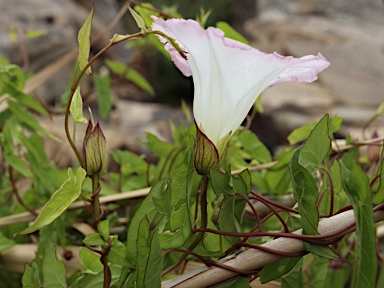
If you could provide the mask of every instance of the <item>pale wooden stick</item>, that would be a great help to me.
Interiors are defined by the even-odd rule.
[[[129,191],[111,195],[104,196],[100,197],[100,204],[104,204],[108,203],[136,198],[145,197],[150,192],[151,186],[146,188],[139,189],[137,190]],[[0,218],[0,227],[14,224],[32,221],[35,219],[35,216],[27,212],[17,214],[8,216]],[[251,171],[256,171],[269,168],[276,164],[276,161],[273,162],[254,166],[247,168]],[[69,206],[66,210],[73,210],[77,209],[82,208],[88,205],[86,201],[76,201]],[[237,170],[232,172],[233,175],[239,174],[242,170]],[[38,209],[37,212],[41,212],[41,209]]]
[[[3,269],[8,271],[12,271],[21,273],[25,271],[24,270],[26,264],[31,264],[36,257],[37,249],[37,244],[16,244],[10,248],[1,252],[2,264]],[[72,256],[70,260],[66,260],[63,256],[64,252],[63,248],[56,246],[56,250],[57,254],[59,254],[67,269],[68,276],[77,270],[84,270],[80,260],[79,252],[80,246],[70,246],[66,247],[66,252],[70,251]]]
[[[222,282],[237,276],[237,273],[216,267],[209,268],[206,267],[178,276],[162,283],[162,288],[171,288],[175,287],[179,288],[208,287]],[[224,259],[220,263],[242,270],[252,271],[259,269],[284,257],[254,249],[250,249],[235,256],[231,256]],[[334,233],[345,227],[355,222],[354,211],[350,210],[320,221],[318,230],[322,235]],[[263,246],[272,249],[284,252],[295,253],[304,251],[304,243],[298,239],[284,238],[279,238],[262,245]],[[377,222],[384,220],[384,211],[379,210],[374,213],[374,221]],[[355,226],[342,234],[344,235],[355,230]],[[293,233],[301,234],[302,230],[298,230]],[[340,237],[341,235],[336,236]]]
[[[110,195],[100,197],[100,204],[104,204],[112,202],[130,199],[134,198],[138,198],[146,196],[150,192],[151,187],[146,188]],[[0,227],[14,224],[33,221],[36,217],[28,212],[24,212],[17,214],[8,216],[0,218]],[[66,210],[73,210],[77,209],[82,208],[88,205],[86,201],[76,201],[69,206]],[[38,209],[37,212],[41,212],[41,209]]]

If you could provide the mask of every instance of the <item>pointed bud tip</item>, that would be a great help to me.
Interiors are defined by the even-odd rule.
[[[85,134],[83,145],[83,149],[85,168],[89,176],[96,174],[102,175],[106,173],[108,162],[108,156],[106,150],[106,139],[98,122],[95,127],[90,120]]]
[[[196,137],[194,147],[194,163],[196,171],[201,175],[209,175],[209,171],[212,169],[217,169],[219,166],[219,155],[216,147],[197,126],[197,130]]]

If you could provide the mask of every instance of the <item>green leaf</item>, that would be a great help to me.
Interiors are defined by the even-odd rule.
[[[29,39],[34,39],[45,35],[49,33],[48,32],[47,30],[27,30],[25,34],[25,36]]]
[[[37,261],[33,261],[31,265],[25,264],[25,268],[24,273],[22,279],[22,284],[24,288],[38,288],[42,287],[42,282],[39,275],[38,266],[36,262]]]
[[[334,287],[338,287],[333,282],[330,286],[327,282],[328,275],[329,267],[329,263],[328,259],[326,259],[319,257],[314,257],[312,262],[310,266],[311,272],[310,283],[311,283],[310,287],[322,288],[326,288],[331,286]]]
[[[31,233],[41,228],[50,224],[66,210],[70,204],[71,204],[80,196],[82,183],[86,175],[86,171],[82,168],[78,168],[75,176],[70,167],[68,170],[68,178],[57,191],[53,194],[51,198],[44,206],[42,210],[35,221],[33,222],[31,226],[19,233],[20,234],[26,234]]]
[[[220,288],[240,288],[238,287],[244,288],[251,287],[248,279],[244,277],[240,277],[242,278],[236,278],[238,279],[229,282],[229,283],[222,284],[221,283]]]
[[[327,190],[323,196],[319,210],[320,214],[330,214],[330,204],[332,195],[330,194],[331,184],[333,185],[334,193],[334,203],[333,212],[338,211],[342,207],[344,207],[344,203],[340,202],[344,199],[346,200],[345,206],[349,205],[349,201],[345,193],[341,193],[342,191],[342,185],[341,176],[340,165],[338,161],[334,161],[329,171],[331,176],[332,184],[326,174],[324,177],[324,181],[321,189],[322,191]]]
[[[234,232],[240,232],[241,228],[235,216],[235,208],[234,210],[235,202],[235,196],[225,196],[220,208],[218,224],[219,228],[223,231]],[[241,241],[241,237],[233,237],[225,236],[225,239],[232,245],[233,245]]]
[[[146,25],[144,19],[135,11],[128,5],[129,12],[130,12],[135,21],[137,25],[141,30],[142,33],[145,33],[146,29]]]
[[[252,160],[255,160],[262,164],[264,163],[268,163],[272,161],[271,155],[269,151],[265,146],[259,139],[255,134],[248,130],[241,132],[239,136],[245,151],[250,155]]]
[[[42,264],[43,286],[46,287],[50,287],[54,288],[55,287],[59,288],[63,287],[67,287],[66,276],[66,269],[64,264],[58,257],[56,253],[56,249],[52,241],[48,240],[43,259],[42,260]]]
[[[134,152],[117,150],[112,152],[113,159],[116,163],[120,165],[120,170],[121,172],[118,176],[120,177],[119,181],[121,184],[121,191],[129,191],[139,189],[147,186],[147,174],[148,164],[145,160],[145,155],[136,155]]]
[[[9,109],[12,111],[14,117],[16,118],[19,123],[28,128],[32,131],[35,132],[39,133],[52,139],[56,141],[61,142],[61,140],[47,131],[46,129],[41,126],[35,117],[31,115],[28,111],[12,100],[8,100]]]
[[[92,8],[87,19],[84,24],[80,30],[78,34],[79,52],[77,62],[80,68],[80,69],[84,69],[87,64],[88,64],[88,60],[90,51],[90,35],[92,23],[92,20],[94,12],[93,8]],[[91,67],[88,67],[86,71],[86,75],[87,74],[91,73]]]
[[[112,236],[112,244],[111,249],[108,255],[108,262],[120,265],[124,267],[129,267],[129,263],[127,260],[127,248],[123,243],[119,241],[117,235]]]
[[[330,118],[329,129],[329,135],[330,135],[340,130],[341,128],[341,126],[344,120],[342,117],[334,116],[335,117]]]
[[[343,180],[343,186],[345,191],[348,195],[352,203],[354,210],[356,222],[356,230],[358,241],[357,269],[354,287],[375,287],[377,268],[376,241],[375,226],[373,216],[371,197],[371,191],[367,175],[363,171],[357,164],[342,161],[341,164]]]
[[[10,248],[15,244],[15,241],[12,240],[4,236],[2,232],[0,232],[0,252],[1,252]]]
[[[170,226],[170,229],[161,233],[159,236],[159,240],[163,249],[169,249],[182,246],[190,236],[192,227],[189,211],[185,202],[177,209],[171,210],[171,217],[169,222]]]
[[[145,77],[141,75],[138,71],[132,68],[129,68],[125,75],[126,79],[130,81],[140,88],[144,90],[150,94],[152,96],[156,95],[155,94],[154,88],[152,86],[145,78]]]
[[[96,274],[85,274],[79,281],[74,284],[71,288],[99,288],[103,287],[104,278],[104,274],[102,270],[101,272],[100,272]],[[111,286],[109,287],[117,287],[115,286],[114,286],[118,281],[122,271],[122,267],[114,265],[110,265],[110,268],[112,276]]]
[[[150,133],[145,133],[145,136],[147,140],[147,142],[143,143],[146,147],[152,151],[156,156],[161,157],[167,157],[169,154],[174,148],[174,147],[171,143],[164,141],[161,140],[156,136]]]
[[[3,82],[4,93],[7,93],[19,103],[28,107],[43,115],[48,115],[48,114],[45,108],[38,102],[31,97],[18,90],[12,85],[8,82]]]
[[[80,92],[80,87],[79,85],[76,89],[71,102],[70,107],[70,112],[76,124],[86,124],[88,123],[87,119],[83,116],[83,103],[82,98]]]
[[[287,139],[291,145],[296,144],[300,142],[305,140],[310,134],[312,130],[313,130],[317,123],[315,122],[310,122],[312,123],[307,123],[291,132]],[[329,122],[329,135],[336,132],[340,130],[343,119],[344,118],[340,117],[335,116],[337,117],[332,117]]]
[[[13,26],[11,26],[9,30],[9,39],[11,43],[14,43],[18,41],[18,34],[16,28]]]
[[[161,287],[161,283],[162,261],[163,257],[157,232],[149,232],[149,223],[148,218],[144,217],[139,225],[137,243],[137,257],[138,261],[137,264],[137,287]]]
[[[15,122],[11,120],[7,121],[3,128],[2,133],[0,133],[0,142],[3,149],[3,154],[5,159],[10,166],[19,172],[26,177],[31,177],[32,173],[24,161],[19,157],[15,155],[15,148],[13,144],[14,140],[12,136],[12,130],[15,134],[15,129],[21,129]]]
[[[210,181],[214,192],[217,196],[224,195],[231,196],[229,195],[234,195],[233,186],[232,188],[231,181],[231,177],[230,170],[227,170],[226,173],[223,173],[214,169],[210,169]]]
[[[237,177],[233,176],[232,179],[232,183],[234,190],[234,191],[247,197],[250,193],[251,189],[252,181],[250,173],[248,170],[244,170],[244,171],[240,173]],[[236,219],[237,219],[240,223],[243,217],[244,211],[244,210],[247,204],[246,203],[243,198],[239,197],[238,196],[235,200],[235,204],[234,211]]]
[[[302,257],[287,257],[267,265],[261,270],[259,274],[260,276],[260,280],[263,284],[276,279],[284,275],[293,269],[298,262],[301,258]]]
[[[23,70],[18,66],[14,64],[2,63],[0,63],[0,93],[1,95],[5,93],[3,90],[3,86],[7,84],[13,86],[16,90],[21,91],[23,90],[25,84],[26,76]]]
[[[153,202],[153,198],[161,198],[163,193],[165,184],[166,184],[166,179],[162,179],[153,186],[152,187],[147,197],[143,201],[138,209],[134,215],[132,219],[128,229],[127,246],[127,260],[130,264],[132,268],[136,266],[137,257],[137,247],[136,245],[139,226],[142,220],[145,216],[150,222],[157,213],[157,211]]]
[[[200,8],[200,10],[198,14],[196,16],[196,20],[200,25],[201,27],[205,28],[206,23],[212,11],[211,10],[205,11],[204,8]]]
[[[224,174],[214,170],[211,170],[210,174],[211,178],[211,184],[214,191],[217,196],[221,195],[225,196],[221,204],[218,223],[220,230],[234,232],[241,232],[242,230],[240,223],[244,212],[245,204],[244,199],[237,196],[235,196],[235,192],[240,193],[247,197],[251,189],[251,178],[248,170],[244,170],[238,177],[232,177],[230,173],[230,168],[225,174]],[[232,246],[240,241],[240,237],[224,237]]]
[[[378,171],[379,177],[379,184],[378,188],[375,193],[373,197],[373,204],[377,205],[382,203],[384,200],[384,167],[383,169],[384,163],[384,145],[381,152],[381,160]]]
[[[110,76],[108,75],[103,75],[93,74],[93,77],[97,94],[98,98],[98,104],[100,117],[103,119],[107,119],[112,108],[112,102],[110,86],[111,86]]]
[[[136,85],[140,88],[148,92],[151,96],[155,96],[155,92],[151,84],[137,71],[131,67],[123,63],[115,61],[107,60],[106,59],[106,64],[113,73],[120,75],[124,75],[126,79],[130,81]]]
[[[384,287],[384,268],[383,261],[381,261],[379,276],[378,280],[377,281],[377,286],[375,287]]]
[[[160,16],[158,13],[154,12],[155,8],[151,3],[142,3],[142,5],[136,5],[134,8],[135,11],[141,16],[145,23],[146,28],[147,27],[151,27],[153,22],[153,18],[152,20],[151,16]]]
[[[191,234],[192,225],[189,207],[190,207],[189,200],[191,193],[195,172],[191,150],[187,150],[185,156],[183,163],[178,166],[173,172],[170,177],[170,190],[167,189],[166,193],[169,192],[171,199],[171,204],[172,208],[169,217],[169,230],[165,231],[159,235],[159,240],[162,248],[165,249],[180,247],[184,244]]]
[[[305,250],[311,253],[329,260],[343,261],[329,246],[316,244],[308,242],[304,242],[305,248]]]
[[[301,148],[295,150],[292,155],[290,167],[295,200],[298,202],[298,208],[302,221],[304,233],[314,234],[318,234],[317,229],[319,218],[319,214],[317,205],[318,193],[318,188],[312,174],[322,166],[331,149],[331,142],[329,136],[329,132],[328,115],[325,115],[314,128],[311,132],[308,138]]]
[[[216,23],[216,27],[220,29],[224,32],[225,36],[226,37],[243,43],[249,45],[249,43],[246,38],[242,35],[226,22],[221,21]]]
[[[297,263],[293,269],[282,277],[281,286],[283,288],[300,288],[304,287],[303,279],[302,266],[302,257]]]
[[[95,275],[103,271],[103,266],[101,262],[100,261],[100,255],[97,254],[84,247],[80,247],[79,256],[80,256],[80,260],[85,269],[84,273],[87,273]]]
[[[100,246],[105,244],[105,242],[104,240],[99,233],[91,233],[84,238],[83,243],[89,246]]]
[[[309,234],[318,234],[317,229],[319,219],[319,215],[316,203],[318,198],[318,189],[315,181],[309,171],[298,163],[300,152],[300,147],[294,151],[292,155],[290,168],[293,188],[294,190],[294,197],[298,204],[298,210],[300,214],[304,233]]]
[[[328,155],[330,151],[331,147],[331,141],[328,135],[328,115],[325,115],[319,122],[312,131],[300,150],[298,161],[299,164],[311,172],[318,169],[322,164],[324,160]]]
[[[99,223],[97,227],[98,231],[99,231],[100,235],[104,241],[108,241],[108,240],[110,233],[109,220],[107,219],[100,222]]]

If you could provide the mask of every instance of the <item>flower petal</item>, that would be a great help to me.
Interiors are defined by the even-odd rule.
[[[206,31],[194,20],[173,19],[165,21],[154,17],[153,29],[162,31],[175,39],[182,49],[187,52],[188,60],[182,58],[173,47],[161,38],[176,65],[185,76],[193,75],[195,90],[193,110],[196,123],[201,130],[218,148],[220,156],[229,138],[228,135],[235,132],[244,119],[257,98],[265,88],[287,81],[302,82],[311,82],[317,79],[317,74],[329,66],[329,62],[320,54],[316,56],[306,56],[301,58],[285,57],[276,53],[267,54],[242,43],[224,37],[224,33],[219,29],[210,27]]]

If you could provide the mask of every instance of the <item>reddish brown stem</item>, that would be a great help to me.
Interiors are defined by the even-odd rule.
[[[20,204],[20,205],[29,212],[36,217],[38,216],[38,213],[34,210],[26,205],[25,203],[19,194],[16,186],[16,182],[14,178],[13,171],[12,167],[9,167],[9,175],[12,188],[13,193]]]
[[[267,203],[271,205],[281,209],[294,214],[298,214],[300,213],[296,210],[285,206],[270,200],[266,198],[254,191],[251,191],[251,194],[258,200],[264,204]]]

